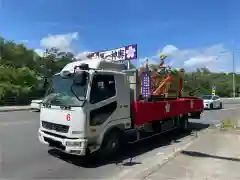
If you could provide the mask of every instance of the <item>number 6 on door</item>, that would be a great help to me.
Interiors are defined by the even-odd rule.
[[[71,120],[71,115],[69,114],[66,115],[66,120],[69,121]]]

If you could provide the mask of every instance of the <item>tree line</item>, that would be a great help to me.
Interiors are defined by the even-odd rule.
[[[43,56],[39,56],[33,49],[29,49],[24,45],[13,42],[0,37],[0,105],[11,103],[11,99],[19,104],[29,103],[32,98],[40,98],[44,96],[46,89],[48,80],[56,73],[58,72],[68,63],[76,60],[74,54],[70,52],[62,52],[57,48],[46,49]],[[228,96],[232,96],[232,74],[210,72],[207,68],[203,69],[197,69],[196,72],[188,73],[184,74],[184,93],[188,94],[193,91],[195,95],[199,96],[203,94],[210,94],[213,85],[216,85],[216,94],[227,97]],[[236,92],[238,95],[238,90],[240,86],[240,75],[236,74]]]
[[[0,38],[0,105],[7,104],[15,103],[20,104],[24,104],[29,103],[32,98],[41,98],[45,93],[47,85],[48,80],[53,75],[58,72],[68,63],[75,60],[74,55],[70,52],[62,52],[55,48],[45,49],[44,56],[40,56],[32,49],[27,48],[24,44],[18,44],[12,41],[9,41],[1,37]]]
[[[221,97],[232,97],[233,95],[233,73],[224,73],[210,72],[207,68],[203,68],[201,69],[197,69],[196,72],[188,73],[185,74],[184,81],[184,93],[186,94],[189,92],[194,92],[195,96],[201,96],[205,94],[211,94],[212,92],[212,87],[216,86],[216,95],[218,95]],[[235,78],[235,95],[239,97],[240,83],[240,74],[234,74]]]

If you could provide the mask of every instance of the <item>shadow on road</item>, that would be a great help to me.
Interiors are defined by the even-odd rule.
[[[213,155],[208,154],[200,152],[192,151],[182,151],[181,154],[188,156],[198,157],[207,158],[212,158],[226,160],[240,162],[240,159],[239,158],[225,157]]]
[[[193,135],[193,132],[200,131],[200,130],[208,128],[209,126],[208,124],[194,123],[190,123],[191,131],[187,133],[181,133],[178,131],[170,132],[144,140],[134,144],[123,147],[121,153],[119,153],[117,157],[112,158],[108,160],[101,160],[95,156],[98,154],[93,154],[93,156],[87,157],[81,157],[73,155],[69,155],[61,152],[55,149],[53,149],[49,150],[49,154],[62,160],[80,167],[89,168],[95,168],[101,166],[103,166],[109,164],[113,164],[125,166],[132,166],[136,164],[141,164],[141,162],[137,162],[133,161],[133,158],[140,155],[155,149],[161,147],[176,143],[181,142],[181,138],[191,135]]]

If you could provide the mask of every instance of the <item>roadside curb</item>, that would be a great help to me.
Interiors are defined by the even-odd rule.
[[[132,168],[124,170],[121,173],[118,177],[117,179],[121,180],[126,179],[137,179],[144,180],[150,175],[159,169],[160,167],[168,162],[178,155],[179,153],[187,148],[193,143],[205,134],[208,133],[215,131],[217,128],[218,130],[218,125],[215,125],[216,128],[210,127],[209,127],[206,129],[194,133],[194,136],[188,138],[188,142],[184,144],[180,147],[178,148],[174,148],[172,152],[161,156],[161,152],[160,152],[154,156],[157,158],[159,158],[159,162],[155,164],[155,163],[151,165],[151,161],[153,161],[154,157],[152,157],[149,159],[147,160],[150,162],[145,162],[142,164],[147,164],[146,167],[137,167],[133,166]]]
[[[32,108],[30,107],[28,108],[19,108],[13,109],[15,108],[11,108],[7,109],[9,108],[4,109],[0,109],[0,112],[7,112],[20,111],[25,111],[32,110]]]

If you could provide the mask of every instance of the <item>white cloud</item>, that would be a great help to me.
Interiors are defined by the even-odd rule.
[[[44,53],[45,49],[50,48],[56,48],[63,52],[74,52],[73,48],[73,44],[72,44],[74,40],[78,40],[79,37],[78,32],[72,32],[74,33],[60,34],[49,35],[45,37],[43,37],[40,41],[40,47],[39,49],[35,49],[35,52],[40,56],[44,56]],[[84,52],[77,53],[77,55],[75,56],[77,59],[81,59],[86,58],[86,55],[90,52],[86,51]]]
[[[167,45],[158,53],[161,54],[166,55],[170,55],[178,51],[179,49],[176,47],[172,45]]]
[[[162,49],[157,52],[157,55],[152,57],[152,58],[156,59],[157,57],[159,63],[159,56],[163,54],[169,56],[166,60],[167,65],[168,63],[169,65],[170,61],[174,68],[175,67],[182,67],[186,69],[188,71],[196,70],[196,68],[200,68],[205,67],[209,68],[212,71],[223,71],[228,72],[226,71],[231,71],[232,65],[228,63],[232,61],[231,57],[231,53],[227,53],[226,51],[228,51],[222,44],[218,44],[207,47],[203,48],[187,49],[182,49],[178,48],[173,45],[168,45],[166,46]],[[222,52],[226,52],[226,53],[222,53]]]
[[[166,55],[170,56],[179,50],[176,47],[172,45],[168,45],[166,46],[161,50],[158,50],[157,54],[156,52],[156,55],[148,57],[146,57],[138,59],[138,65],[141,66],[145,66],[146,64],[147,58],[148,60],[148,64],[159,64],[159,59],[161,55]]]
[[[72,52],[72,48],[71,47],[72,43],[74,40],[78,40],[78,33],[76,32],[72,32],[74,33],[62,34],[53,35],[49,35],[46,37],[42,38],[40,42],[40,46],[43,48],[57,48],[62,51],[67,52]]]

